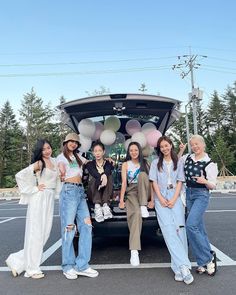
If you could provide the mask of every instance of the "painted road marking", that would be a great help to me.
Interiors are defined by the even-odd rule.
[[[169,268],[171,267],[171,263],[141,263],[139,266],[135,267],[133,267],[129,264],[107,264],[89,265],[93,268],[99,270],[106,270],[125,269],[142,269],[147,268],[145,269],[158,268]],[[45,271],[49,271],[62,270],[60,265],[55,265],[53,266],[40,266],[41,270]],[[224,263],[219,261],[217,265],[226,267],[227,266],[236,266],[236,261],[234,261],[230,263]],[[9,268],[7,267],[0,267],[0,272],[10,272]],[[190,264],[194,267],[198,266],[197,265],[195,262],[193,262]]]
[[[20,201],[9,201],[7,202],[1,203],[0,206],[6,205],[10,205],[18,203]]]
[[[42,263],[48,259],[54,252],[61,247],[62,241],[60,238],[56,243],[55,243],[48,249],[43,253]]]
[[[12,217],[5,220],[1,221],[0,220],[0,224],[10,221],[17,218],[13,217]]]

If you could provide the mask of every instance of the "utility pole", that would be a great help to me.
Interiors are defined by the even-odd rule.
[[[191,52],[191,48],[190,50],[190,54],[188,55],[178,56],[179,63],[172,66],[172,69],[180,69],[181,71],[180,75],[182,79],[185,78],[190,72],[191,82],[191,93],[189,93],[189,100],[186,106],[185,107],[186,121],[187,135],[187,139],[189,143],[189,127],[188,118],[187,107],[191,102],[192,104],[193,116],[193,120],[194,134],[197,134],[198,130],[197,125],[197,100],[203,99],[202,98],[202,91],[197,88],[194,87],[194,72],[193,74],[194,69],[197,69],[202,65],[196,61],[200,58],[205,58],[208,56],[198,55],[192,55]],[[190,151],[190,148],[188,144],[188,148]]]

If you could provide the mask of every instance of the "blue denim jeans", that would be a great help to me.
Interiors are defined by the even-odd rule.
[[[187,188],[186,191],[187,215],[186,225],[187,235],[189,243],[197,262],[198,266],[203,266],[207,264],[211,261],[212,257],[210,244],[208,238],[205,227],[203,217],[209,203],[209,191],[204,188]]]
[[[62,190],[60,194],[60,213],[61,223],[62,245],[62,268],[64,272],[65,272],[73,268],[77,270],[82,271],[88,268],[91,255],[92,239],[92,227],[91,223],[87,223],[86,219],[91,217],[90,216],[85,196],[83,187],[70,184],[63,184]],[[73,244],[73,239],[76,231],[75,222],[75,218],[79,233],[78,250],[79,254],[76,258],[75,256]],[[73,226],[68,228],[71,224]]]

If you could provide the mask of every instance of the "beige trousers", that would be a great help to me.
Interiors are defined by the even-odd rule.
[[[150,192],[150,185],[149,181],[148,176],[145,172],[140,172],[138,179],[138,184],[128,184],[126,191],[126,195],[127,199],[125,203],[127,212],[127,219],[129,231],[129,250],[141,250],[141,240],[142,220],[140,208],[142,205],[146,206],[149,198]]]

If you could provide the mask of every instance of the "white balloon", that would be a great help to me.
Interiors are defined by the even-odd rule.
[[[104,125],[105,129],[112,130],[115,132],[118,131],[121,125],[121,123],[119,119],[120,118],[118,118],[114,116],[111,116],[109,117],[105,120]]]
[[[79,149],[82,152],[87,152],[91,147],[92,142],[91,138],[85,137],[85,136],[80,134],[80,143],[81,145]]]
[[[132,140],[131,139],[130,137],[129,139],[128,139],[124,142],[124,146],[126,151],[128,150],[128,147]]]
[[[100,137],[100,141],[105,145],[111,145],[115,142],[116,138],[116,135],[114,131],[112,130],[105,130],[101,133]]]
[[[138,142],[140,144],[141,148],[144,148],[146,145],[147,141],[145,135],[141,132],[137,132],[133,134],[131,138],[133,140],[131,141]]]
[[[95,128],[95,123],[90,119],[83,119],[79,122],[78,127],[78,129],[80,133],[81,134],[85,136],[90,138],[93,137],[93,136],[95,132],[96,126]]]
[[[152,123],[145,123],[142,127],[142,132],[146,135],[150,132],[154,130],[156,130],[156,126]]]

